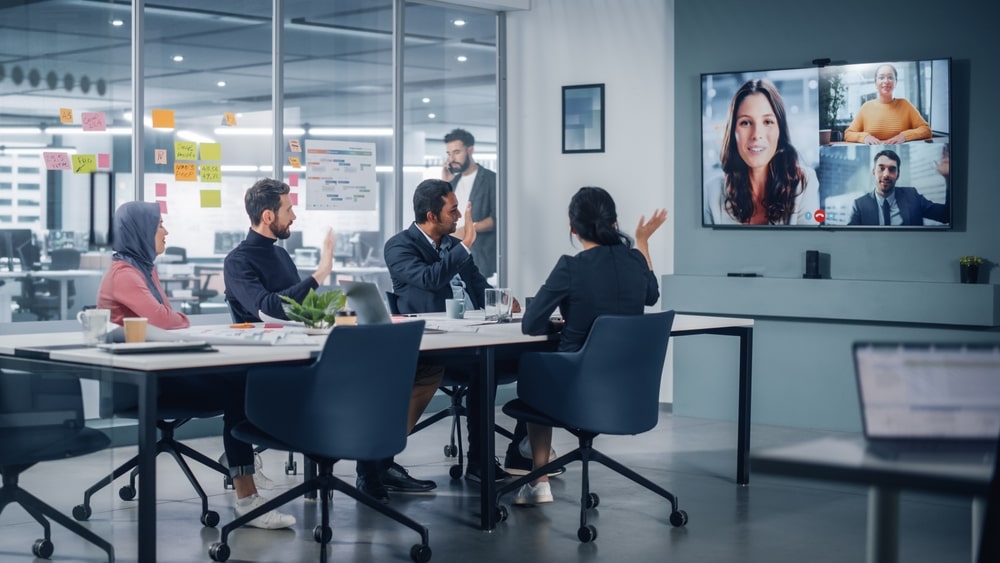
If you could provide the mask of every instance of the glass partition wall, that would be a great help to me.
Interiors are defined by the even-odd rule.
[[[485,169],[499,173],[498,159],[498,13],[444,3],[397,0],[359,0],[248,2],[242,0],[146,2],[141,13],[140,85],[141,116],[132,116],[133,5],[102,0],[53,0],[0,7],[0,230],[30,230],[41,251],[41,268],[53,248],[71,246],[82,251],[81,268],[105,269],[109,262],[110,216],[119,203],[133,199],[158,202],[169,232],[167,245],[184,248],[189,263],[215,265],[244,237],[250,223],[243,206],[243,192],[260,177],[280,177],[292,186],[298,216],[285,247],[308,270],[327,227],[337,232],[337,275],[367,275],[389,290],[388,275],[378,273],[384,240],[412,222],[411,192],[422,178],[441,177],[446,160],[444,135],[459,127],[475,136],[474,160]],[[331,171],[328,161],[307,158],[309,148],[321,151],[346,149],[374,167],[374,178],[362,175],[363,190],[350,195],[329,187],[351,171]],[[42,316],[22,306],[17,281],[0,288],[0,321],[59,318],[63,312]],[[99,276],[80,281],[65,317],[95,302]],[[133,152],[131,133],[136,119],[141,119],[142,148]],[[0,269],[21,269],[16,249]],[[200,312],[225,311],[221,298],[214,299],[221,308],[202,307]],[[492,203],[502,204],[502,177]],[[141,154],[141,166],[132,167],[132,154]],[[495,232],[502,236],[503,220],[496,219]],[[221,275],[212,282],[221,290]]]

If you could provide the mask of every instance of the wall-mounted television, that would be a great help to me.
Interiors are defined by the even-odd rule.
[[[814,66],[806,68],[703,74],[701,78],[702,142],[702,225],[709,228],[735,228],[951,229],[951,59],[936,59]]]

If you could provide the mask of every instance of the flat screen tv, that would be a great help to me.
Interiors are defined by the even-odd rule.
[[[701,75],[702,143],[702,225],[710,228],[851,229],[950,229],[952,224],[950,150],[951,97],[950,92],[951,59],[937,59],[843,64],[790,69],[705,74]]]

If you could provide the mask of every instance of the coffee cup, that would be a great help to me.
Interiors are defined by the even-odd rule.
[[[456,319],[463,319],[465,310],[465,301],[461,299],[447,299],[445,302],[447,318]]]
[[[146,332],[148,321],[146,317],[131,317],[123,319],[124,330],[125,334],[125,341],[128,343],[137,343],[146,341]]]
[[[84,344],[88,346],[93,346],[106,341],[107,326],[110,321],[110,309],[89,309],[78,312],[77,319],[81,324]]]

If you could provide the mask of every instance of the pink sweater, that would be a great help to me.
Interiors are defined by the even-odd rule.
[[[111,322],[122,325],[122,319],[128,317],[147,317],[150,325],[163,329],[187,328],[190,324],[189,319],[182,313],[173,310],[160,283],[157,273],[153,270],[153,280],[165,302],[160,304],[151,293],[141,272],[131,265],[121,260],[115,260],[102,280],[99,290],[97,303],[99,308],[111,309]]]

